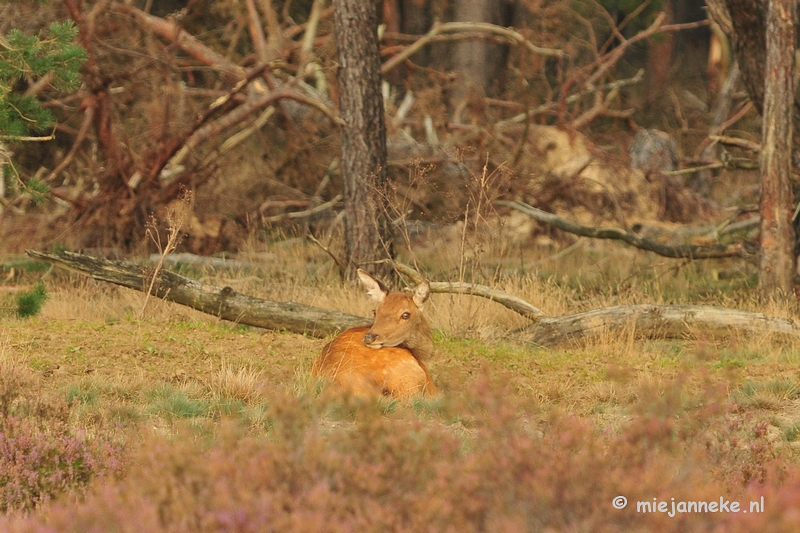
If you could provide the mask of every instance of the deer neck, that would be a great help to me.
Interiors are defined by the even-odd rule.
[[[415,358],[420,361],[428,360],[433,354],[433,341],[431,328],[425,319],[421,318],[418,327],[414,331],[402,345],[411,351]]]

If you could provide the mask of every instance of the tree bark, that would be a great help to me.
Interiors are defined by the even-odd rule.
[[[760,217],[761,253],[759,279],[759,292],[762,297],[774,296],[776,290],[788,294],[791,289],[794,272],[794,233],[791,223],[792,195],[790,177],[792,157],[792,135],[798,115],[798,107],[794,92],[794,56],[796,44],[796,8],[794,0],[707,0],[709,13],[731,40],[741,72],[743,82],[752,101],[762,116],[761,188]]]
[[[760,225],[761,252],[759,274],[759,292],[762,298],[773,296],[778,292],[786,295],[790,293],[794,276],[792,209],[791,171],[792,157],[792,121],[794,78],[796,0],[769,0],[766,24],[766,62],[762,126],[762,149],[760,157],[761,174]]]
[[[345,277],[350,280],[356,280],[356,269],[360,267],[384,279],[392,275],[390,268],[377,260],[393,258],[393,234],[386,198],[387,167],[386,130],[381,86],[379,46],[377,35],[377,3],[373,1],[353,0],[333,0],[334,19],[339,61],[338,77],[340,100],[340,114],[344,122],[342,133],[342,167],[345,220]]]

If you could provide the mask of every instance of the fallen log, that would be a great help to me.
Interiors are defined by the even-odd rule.
[[[368,324],[369,320],[352,315],[305,305],[295,302],[275,302],[241,294],[229,287],[220,287],[200,282],[163,269],[154,272],[154,265],[102,259],[66,251],[50,253],[27,250],[29,256],[51,262],[101,281],[105,281],[136,290],[145,292],[155,272],[156,279],[152,294],[169,301],[175,302],[229,321],[274,330],[282,330],[321,338],[354,326]]]
[[[154,295],[233,322],[270,329],[324,337],[353,326],[367,324],[369,320],[351,315],[309,306],[294,302],[275,302],[241,294],[228,287],[218,287],[187,278],[166,270],[155,271],[154,265],[102,259],[71,252],[44,253],[28,249],[28,255],[104,281],[145,292],[155,272]],[[748,335],[777,335],[800,339],[800,324],[790,319],[773,317],[763,314],[711,306],[639,304],[604,308],[556,317],[547,316],[536,308],[534,313],[526,312],[535,322],[516,332],[510,339],[546,347],[629,331],[639,338],[682,338],[697,332],[721,336],[736,332]],[[448,292],[464,292],[460,286],[452,286]],[[441,282],[442,293],[448,284]]]
[[[730,335],[733,331],[749,335],[768,335],[773,334],[800,339],[800,324],[790,319],[769,316],[764,314],[719,307],[696,305],[663,305],[642,304],[636,305],[608,307],[564,316],[539,318],[536,323],[525,328],[520,332],[524,341],[541,346],[549,346],[596,337],[605,334],[618,334],[633,329],[632,333],[639,338],[682,338],[698,332],[719,336]]]

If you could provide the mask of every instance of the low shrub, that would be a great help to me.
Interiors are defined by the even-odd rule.
[[[11,416],[0,420],[0,510],[28,511],[38,505],[74,488],[85,486],[94,476],[120,470],[119,451],[107,443],[91,443],[82,434],[72,434],[62,428],[46,429],[39,427],[35,420]]]
[[[271,399],[269,433],[255,436],[234,422],[226,425],[211,442],[187,428],[166,438],[153,435],[145,439],[126,477],[99,482],[82,503],[50,505],[47,515],[0,520],[0,527],[24,533],[104,531],[196,532],[319,531],[667,531],[795,531],[790,512],[800,500],[800,472],[764,434],[761,420],[737,415],[734,409],[710,400],[704,405],[688,407],[684,401],[656,398],[647,402],[657,408],[641,410],[616,429],[553,410],[527,413],[508,405],[507,396],[478,387],[468,405],[446,405],[441,411],[460,411],[463,421],[449,426],[438,420],[420,420],[411,409],[399,408],[387,414],[379,405],[352,407],[350,416],[332,423],[319,409],[293,397]],[[740,502],[744,510],[764,496],[764,512],[680,512],[680,501]],[[639,506],[640,502],[678,504],[676,515]],[[628,505],[618,510],[612,504],[618,496],[626,496]],[[748,474],[733,475],[737,465],[745,464]]]
[[[72,430],[69,425],[70,410],[65,400],[35,394],[36,380],[18,365],[4,361],[0,366],[0,512],[27,511],[68,491],[84,488],[93,477],[122,472],[122,446],[99,438],[90,440],[81,432]]]

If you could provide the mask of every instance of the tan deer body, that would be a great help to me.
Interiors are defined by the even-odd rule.
[[[359,278],[371,297],[379,302],[373,326],[364,326],[348,329],[322,349],[322,353],[313,364],[312,375],[330,378],[337,384],[357,395],[367,396],[386,395],[401,399],[405,399],[418,395],[431,396],[439,393],[424,363],[431,354],[433,345],[430,327],[422,314],[422,309],[430,294],[430,285],[425,281],[417,286],[412,294],[389,292],[386,287],[363,271],[358,270]]]

